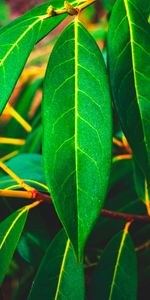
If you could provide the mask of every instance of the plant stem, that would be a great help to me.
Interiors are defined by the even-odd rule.
[[[54,17],[58,15],[64,14],[68,13],[69,15],[69,12],[67,8],[62,9],[52,10],[51,10],[49,14],[48,10],[47,13],[48,14],[42,17],[43,18],[46,19],[44,18]],[[73,8],[76,10],[76,13],[73,14],[76,14],[80,12],[87,7],[97,1],[95,0],[88,0],[86,1],[80,5],[76,7]],[[70,2],[67,3],[71,6],[72,6]],[[51,9],[51,6],[47,9],[49,10],[49,8]]]
[[[145,179],[145,204],[147,209],[147,213],[150,217],[150,203],[149,194],[147,182]]]
[[[124,144],[122,143],[123,142],[118,139],[114,137],[113,138],[113,143],[119,147],[123,148],[124,146]]]
[[[121,160],[132,159],[132,155],[130,154],[121,154],[123,155],[118,155],[114,157],[112,161],[114,162],[117,161]]]
[[[8,103],[6,107],[5,111],[9,114],[23,127],[27,132],[31,132],[32,128],[30,125],[18,112]]]
[[[10,138],[0,137],[0,144],[4,144],[19,145],[20,146],[25,144],[25,140],[24,139],[20,139]]]
[[[43,200],[38,200],[36,201],[31,204],[26,206],[26,208],[30,210],[31,209],[37,206],[42,203],[43,203]]]
[[[14,197],[28,199],[34,199],[38,200],[51,202],[52,201],[50,196],[47,194],[42,193],[35,189],[33,189],[29,191],[23,191],[5,190],[0,190],[0,196],[7,197]],[[123,219],[127,221],[127,222],[136,221],[150,222],[150,216],[142,215],[137,215],[129,214],[113,211],[102,209],[100,216],[102,217],[106,217],[119,219]]]
[[[6,161],[17,155],[19,152],[20,151],[16,150],[0,158],[0,161],[4,162],[5,161]]]
[[[31,199],[35,198],[33,192],[31,191],[24,191],[8,190],[0,190],[0,197],[7,197],[18,198]]]
[[[89,6],[95,2],[97,1],[95,0],[89,0],[79,6],[78,9],[80,12],[84,9]]]
[[[123,219],[130,222],[131,221],[139,221],[150,222],[150,216],[142,215],[135,215],[129,214],[118,212],[108,210],[104,209],[101,212],[101,217],[107,217],[119,219]]]
[[[1,161],[0,162],[0,169],[1,167],[4,172],[5,172],[18,183],[21,187],[27,191],[33,191],[34,189],[30,186],[28,185],[18,176],[10,169]]]

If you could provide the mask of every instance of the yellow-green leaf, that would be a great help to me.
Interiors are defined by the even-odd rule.
[[[18,243],[20,237],[25,224],[28,212],[28,208],[27,206],[20,209],[18,210],[13,213],[3,221],[0,224],[0,285],[1,285],[6,274],[8,270],[9,264],[11,260]]]

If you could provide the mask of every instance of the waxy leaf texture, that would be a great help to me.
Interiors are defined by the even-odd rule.
[[[107,189],[110,170],[111,158],[111,141],[112,137],[111,110],[111,103],[105,65],[100,51],[94,40],[76,17],[75,19],[63,32],[57,42],[51,55],[47,70],[44,86],[43,113],[43,124],[44,128],[43,145],[44,166],[47,182],[55,207],[60,219],[64,226],[72,243],[79,260],[82,258],[85,244],[103,205]]]

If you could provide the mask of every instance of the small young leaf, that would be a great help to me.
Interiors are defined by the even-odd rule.
[[[20,237],[25,224],[28,212],[28,211],[27,207],[23,207],[23,208],[18,210],[12,214],[3,221],[0,224],[0,285],[2,284],[4,277],[6,274],[11,260],[18,243]]]
[[[78,259],[82,258],[84,247],[87,239],[93,227],[102,207],[106,193],[110,171],[111,157],[111,103],[105,65],[99,49],[94,40],[77,18],[63,32],[57,42],[53,50],[48,67],[44,85],[43,114],[43,124],[44,128],[43,145],[44,166],[47,182],[55,207],[60,219],[66,230],[76,252]]]
[[[136,160],[147,180],[149,183],[150,177],[150,113],[149,115],[150,107],[150,95],[149,91],[150,79],[150,27],[141,8],[142,8],[142,1],[132,0],[117,0],[113,10],[110,22],[108,38],[108,61],[110,73],[110,80],[115,103],[122,126],[122,127],[132,149]]]
[[[126,300],[124,299],[133,300],[137,300],[137,268],[136,257],[133,243],[129,234],[126,230],[120,232],[114,237],[112,239],[106,247],[103,254],[101,258],[92,282],[91,285],[91,292],[93,300]]]
[[[48,248],[46,253],[42,261],[33,283],[28,299],[29,300],[34,300],[38,299],[51,300],[55,299],[56,300],[66,299],[77,300],[75,299],[84,300],[84,274],[82,265],[77,264],[73,250],[67,237],[64,231],[61,231],[56,237],[53,241]]]

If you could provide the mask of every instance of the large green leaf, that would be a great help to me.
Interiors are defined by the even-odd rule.
[[[105,65],[99,49],[93,39],[83,26],[76,18],[64,31],[55,46],[50,59],[45,80],[43,106],[43,123],[44,127],[43,152],[46,178],[56,210],[64,226],[73,245],[79,260],[82,256],[85,243],[98,216],[102,207],[107,189],[111,160],[111,104],[106,72]]]
[[[91,289],[92,299],[95,300],[99,299],[102,300],[136,300],[137,298],[137,268],[136,257],[133,243],[129,234],[126,230],[120,232],[114,237],[112,239],[106,247],[100,259],[100,262],[94,275],[93,281],[91,285]]]
[[[33,48],[35,44],[49,32],[55,28],[66,16],[67,14],[60,15],[56,17],[48,18],[42,17],[46,15],[47,9],[49,5],[54,5],[55,9],[63,8],[64,4],[63,0],[57,1],[53,0],[50,2],[48,2],[37,7],[11,23],[0,30],[0,92],[0,114],[1,114],[8,100],[24,66],[29,55]],[[57,5],[55,5],[56,1]]]
[[[8,270],[9,264],[11,260],[18,243],[20,237],[27,217],[28,212],[28,208],[27,206],[16,211],[0,223],[0,286],[2,283],[5,275]]]
[[[73,250],[67,237],[64,231],[61,231],[56,237],[53,241],[48,248],[46,253],[42,261],[33,283],[28,300],[42,299],[47,300],[69,299],[74,300],[78,299],[83,300],[84,298],[84,274],[82,265],[77,264],[75,256]]]
[[[110,74],[110,80],[114,99],[123,129],[131,147],[136,160],[148,182],[150,179],[150,112],[150,95],[149,91],[150,79],[150,27],[144,14],[142,11],[142,1],[138,2],[135,0],[118,0],[115,5],[111,17],[108,36],[108,59]]]

